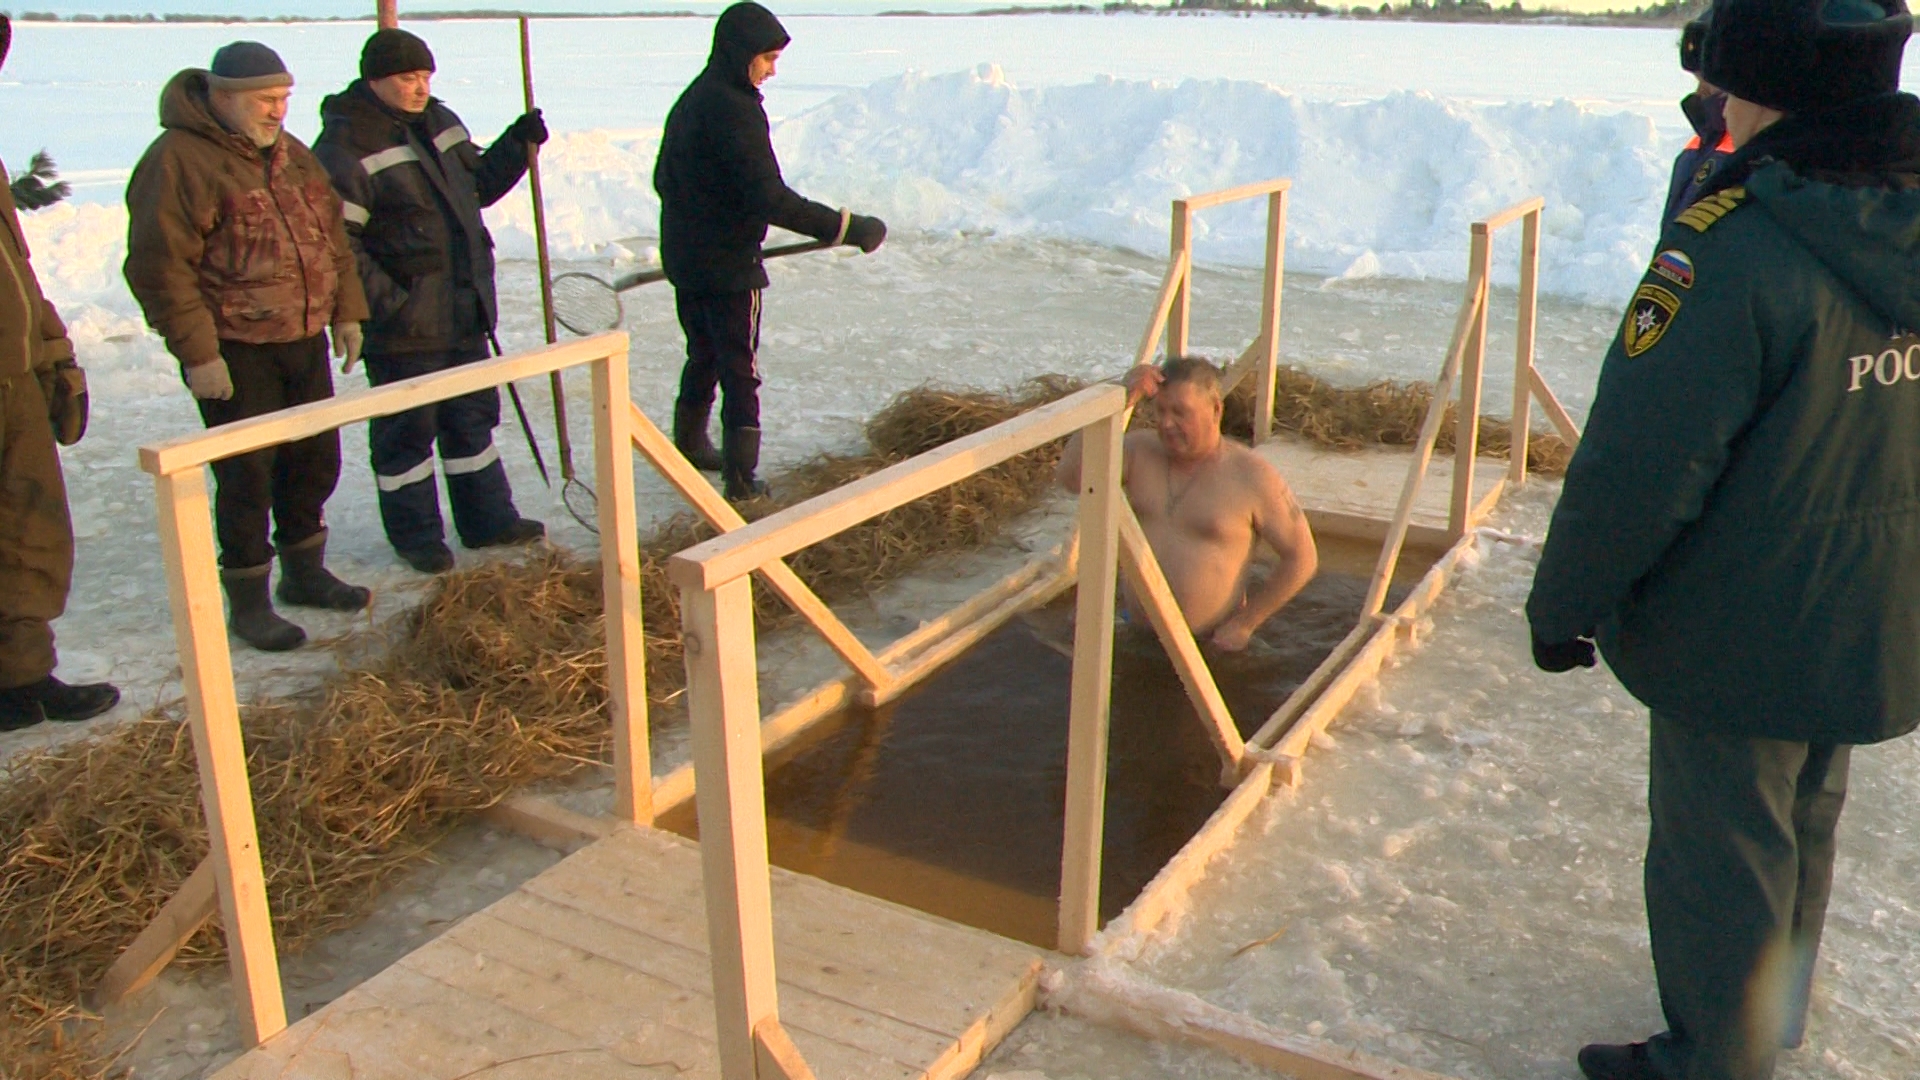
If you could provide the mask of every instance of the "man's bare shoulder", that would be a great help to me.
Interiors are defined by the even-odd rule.
[[[1263,491],[1285,489],[1287,486],[1278,469],[1266,458],[1250,447],[1233,440],[1223,440],[1223,447],[1228,465],[1242,482]]]

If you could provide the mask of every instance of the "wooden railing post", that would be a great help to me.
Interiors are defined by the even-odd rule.
[[[742,576],[709,590],[681,589],[698,819],[722,1080],[757,1080],[756,1031],[765,1020],[777,1020],[777,1009],[751,580]]]
[[[1482,282],[1488,298],[1480,304],[1463,358],[1457,406],[1453,480],[1449,508],[1449,535],[1454,542],[1460,539],[1471,526],[1473,487],[1490,302],[1491,254],[1491,233],[1486,223],[1477,221],[1472,228],[1469,280]]]
[[[623,349],[591,364],[594,415],[595,478],[602,566],[609,702],[612,724],[615,779],[614,815],[624,821],[644,825],[652,822],[652,771],[645,678],[645,654],[630,425],[631,413],[627,351]]]
[[[1191,297],[1192,231],[1194,212],[1186,200],[1175,200],[1172,205],[1172,218],[1170,248],[1170,262],[1178,262],[1183,255],[1188,269],[1176,292],[1167,323],[1166,350],[1169,359],[1185,356],[1189,346]]]
[[[1264,346],[1264,355],[1256,362],[1255,373],[1252,443],[1257,446],[1266,441],[1272,432],[1277,381],[1288,191],[1283,188],[1268,195],[1268,215],[1260,340]]]
[[[1534,364],[1537,317],[1539,253],[1542,211],[1537,208],[1524,217],[1519,272],[1513,401],[1508,479],[1516,487],[1526,482],[1531,412],[1531,376]]]
[[[228,949],[242,1039],[255,1046],[286,1028],[285,1012],[222,606],[203,466],[155,476],[159,528],[188,713],[201,784],[203,806]]]
[[[1071,687],[1064,841],[1057,948],[1068,954],[1084,954],[1098,928],[1119,519],[1121,443],[1125,431],[1120,414],[1099,419],[1084,429],[1078,524],[1080,539],[1075,635]]]

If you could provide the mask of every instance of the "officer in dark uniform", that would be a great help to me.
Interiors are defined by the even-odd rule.
[[[519,118],[483,152],[454,113],[428,91],[435,59],[421,38],[400,29],[380,29],[366,41],[360,62],[361,78],[322,102],[323,131],[313,147],[345,203],[346,226],[373,314],[366,327],[365,352],[369,380],[376,386],[484,358],[497,315],[492,239],[479,213],[511,191],[528,168],[527,145],[544,142],[548,134],[537,109]],[[529,543],[544,537],[544,525],[519,516],[492,434],[500,415],[499,392],[491,388],[370,422],[370,445],[383,524],[396,553],[417,571],[434,574],[451,568],[455,560],[444,539],[432,464],[436,440],[457,533],[466,548]]]
[[[1920,333],[1920,102],[1898,90],[1902,51],[1912,25],[1901,0],[1716,0],[1698,54],[1697,75],[1728,93],[1724,116],[1736,150],[1665,232],[1603,366],[1588,429],[1571,463],[1527,604],[1537,663],[1548,672],[1593,665],[1595,637],[1619,680],[1651,710],[1650,819],[1645,886],[1653,959],[1667,1030],[1644,1043],[1584,1047],[1578,1064],[1592,1080],[1766,1080],[1781,1048],[1799,1043],[1832,878],[1835,828],[1844,801],[1850,749],[1911,732],[1920,717]]]
[[[1672,170],[1662,222],[1670,221],[1693,203],[1734,149],[1724,116],[1725,93],[1702,79],[1698,79],[1696,90],[1681,100],[1680,106],[1695,133],[1676,158]],[[1699,51],[1704,38],[1709,19],[1703,16],[1688,23],[1682,32],[1681,61],[1683,69],[1697,72]]]

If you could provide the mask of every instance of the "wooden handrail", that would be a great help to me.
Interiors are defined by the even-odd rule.
[[[1543,197],[1535,196],[1506,208],[1484,219],[1474,222],[1471,227],[1473,234],[1488,235],[1529,215],[1544,210],[1545,201]]]
[[[759,569],[763,579],[794,611],[808,621],[836,653],[874,690],[882,693],[896,681],[887,668],[804,582],[782,561],[776,560]],[[748,523],[695,469],[636,403],[630,406],[632,443],[709,524],[725,533],[737,531]]]
[[[1399,558],[1421,482],[1436,443],[1454,377],[1476,323],[1488,302],[1488,286],[1485,279],[1477,276],[1469,282],[1469,294],[1458,315],[1453,339],[1433,388],[1431,401],[1416,444],[1414,465],[1410,470],[1362,608],[1362,618],[1366,619],[1381,610]]]
[[[1151,362],[1158,343],[1174,307],[1175,301],[1187,279],[1191,266],[1190,253],[1183,251],[1171,261],[1140,344],[1135,353],[1135,366],[1147,364]]]
[[[845,486],[787,508],[733,532],[698,544],[674,556],[669,563],[669,577],[683,589],[709,591],[871,518],[1122,411],[1126,393],[1117,385],[1101,384],[1080,391],[1038,409],[874,473]]]
[[[1180,201],[1192,210],[1200,210],[1232,202],[1259,197],[1290,190],[1291,182],[1290,178],[1276,178],[1186,197]]]
[[[624,332],[610,332],[502,357],[484,360],[243,420],[139,449],[141,469],[162,477],[244,453],[324,433],[358,421],[397,413],[471,392],[613,356],[625,356],[629,340]]]

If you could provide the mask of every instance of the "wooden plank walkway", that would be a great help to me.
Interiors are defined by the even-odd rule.
[[[691,842],[652,829],[625,829],[576,853],[217,1073],[216,1080],[447,1080],[483,1076],[488,1080],[719,1077],[699,853]],[[781,1022],[817,1074],[837,1080],[943,1080],[964,1075],[1031,1010],[1043,956],[1039,950],[776,868],[771,872]]]

